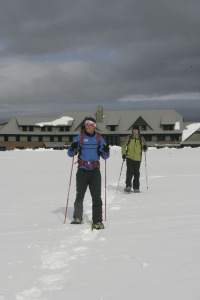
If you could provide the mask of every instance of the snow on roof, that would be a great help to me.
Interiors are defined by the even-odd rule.
[[[52,126],[67,125],[67,126],[72,124],[72,123],[74,119],[70,117],[64,116],[60,118],[52,121],[50,122],[44,122],[34,124],[37,126]]]
[[[195,123],[193,124],[187,125],[185,130],[183,130],[182,137],[182,141],[184,141],[190,136],[197,130],[200,128],[200,123]]]
[[[175,130],[180,130],[180,122],[176,122],[175,125]]]

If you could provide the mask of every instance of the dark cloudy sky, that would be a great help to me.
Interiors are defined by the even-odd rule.
[[[67,110],[95,110],[99,104],[105,109],[159,109],[172,108],[182,113],[186,119],[200,120],[200,16],[200,0],[68,0],[0,0],[0,122],[5,121],[14,116],[55,116]]]

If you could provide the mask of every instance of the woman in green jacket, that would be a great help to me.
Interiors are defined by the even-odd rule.
[[[126,175],[126,187],[123,191],[130,192],[131,192],[131,188],[133,185],[134,192],[140,192],[139,188],[140,184],[139,180],[140,176],[140,167],[142,155],[142,151],[148,151],[148,148],[145,142],[144,138],[139,135],[139,127],[135,125],[132,129],[133,130],[132,135],[127,138],[123,146],[122,147],[122,157],[124,161],[126,159],[127,168]],[[134,175],[133,184],[132,183],[132,179]]]

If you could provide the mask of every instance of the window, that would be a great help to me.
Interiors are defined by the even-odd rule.
[[[52,131],[52,127],[51,126],[47,126],[47,131],[50,132]]]
[[[31,142],[31,136],[27,136],[27,141],[30,142]]]
[[[25,148],[23,146],[20,146],[16,147],[16,149],[23,150]]]
[[[69,126],[60,126],[59,129],[61,132],[65,131],[69,131]],[[86,129],[85,128],[85,125],[84,128],[82,125],[83,129],[82,130]]]
[[[62,136],[58,136],[58,141],[61,142],[62,142]]]
[[[20,140],[20,136],[16,136],[16,141],[19,142]]]
[[[54,142],[54,136],[50,136],[50,142]]]
[[[7,142],[8,140],[8,136],[4,136],[4,141]]]
[[[29,131],[34,131],[34,127],[33,126],[29,126]]]
[[[69,136],[69,141],[72,142],[73,140],[73,136]]]
[[[39,142],[42,142],[43,141],[43,137],[41,136],[39,136]]]
[[[145,125],[141,125],[141,129],[142,131],[146,131],[147,130],[147,126]]]
[[[116,130],[116,126],[115,125],[111,125],[110,127],[110,131],[115,131]]]
[[[157,135],[157,141],[165,141],[165,135]]]
[[[145,136],[144,137],[145,141],[152,141],[152,135],[147,135]]]
[[[42,128],[41,126],[41,130],[42,132],[46,131],[46,129],[44,125]]]
[[[179,136],[177,135],[171,135],[170,137],[170,141],[179,141]]]
[[[173,130],[174,129],[174,125],[163,125],[163,130]]]
[[[109,143],[111,145],[119,145],[119,136],[117,135],[106,135],[105,138],[106,143]]]
[[[22,126],[22,131],[27,131],[27,126]]]

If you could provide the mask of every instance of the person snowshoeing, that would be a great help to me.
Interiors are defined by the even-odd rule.
[[[126,174],[126,186],[124,190],[126,192],[131,192],[131,188],[133,187],[134,191],[136,193],[140,192],[139,187],[140,189],[140,167],[142,156],[142,151],[148,152],[148,148],[145,141],[143,137],[140,136],[139,131],[139,127],[135,124],[132,129],[132,134],[126,139],[124,144],[122,147],[121,151],[123,160],[126,160],[127,169]],[[133,183],[132,181],[133,178]]]
[[[99,163],[100,156],[104,159],[110,157],[109,145],[106,144],[103,138],[99,133],[95,131],[96,126],[96,122],[94,118],[88,117],[85,122],[85,128],[73,141],[71,145],[68,150],[68,156],[72,157],[78,154],[78,168],[76,176],[76,197],[74,205],[74,212],[73,216],[74,220],[70,224],[83,224],[83,202],[86,190],[89,185],[89,187],[92,199],[92,217],[93,223],[92,227],[95,229],[103,229],[104,227],[102,215],[101,183],[100,162]]]

